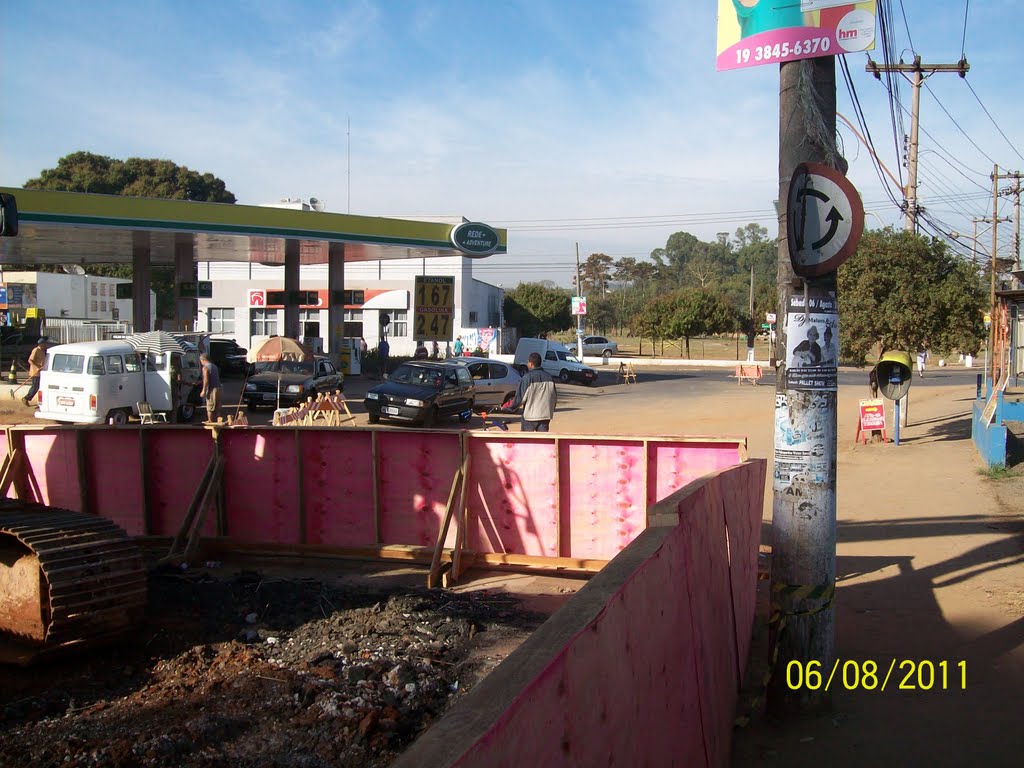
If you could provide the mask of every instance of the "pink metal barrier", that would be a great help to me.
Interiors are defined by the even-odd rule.
[[[446,543],[450,548],[461,534],[468,549],[481,555],[602,562],[616,555],[645,528],[648,506],[706,473],[736,464],[747,457],[744,438],[543,436],[515,433],[420,431],[403,429],[248,427],[219,430],[218,446],[224,461],[221,514],[207,517],[202,534],[251,545],[310,546],[341,550],[394,545],[431,548],[436,542],[455,473],[466,458],[465,505],[449,530]],[[17,491],[43,503],[101,514],[135,535],[174,536],[215,449],[209,430],[156,426],[115,428],[103,427],[10,427],[3,434],[8,453],[21,448],[27,467],[26,476],[14,484]]]
[[[659,503],[651,512],[654,526],[644,531],[581,590],[396,761],[392,768],[490,768],[494,766],[728,766],[737,693],[748,653],[754,617],[758,550],[766,461],[760,458],[708,475]]]

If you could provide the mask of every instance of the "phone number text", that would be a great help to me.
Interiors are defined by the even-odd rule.
[[[740,48],[736,50],[737,64],[747,64],[752,60],[756,62],[763,62],[788,59],[792,56],[813,56],[817,54],[827,53],[831,47],[831,37],[822,37],[798,41],[792,44],[788,42],[768,44],[751,48]]]

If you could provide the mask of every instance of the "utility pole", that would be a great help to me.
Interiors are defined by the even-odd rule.
[[[790,362],[787,344],[791,328],[805,330],[809,300],[836,303],[836,272],[815,278],[797,278],[789,254],[787,204],[779,206],[779,239],[777,269],[779,312],[774,423],[774,459],[772,529],[772,621],[769,634],[774,658],[766,702],[772,715],[809,714],[829,709],[830,697],[824,686],[787,686],[787,673],[792,663],[804,670],[819,664],[824,671],[830,669],[835,659],[835,628],[832,601],[835,586],[836,520],[837,391],[834,387],[798,388],[786,373]],[[836,149],[836,100],[835,57],[829,56],[780,64],[779,202],[789,200],[791,176],[798,165],[809,161],[845,170],[846,163]]]
[[[954,64],[923,65],[919,55],[915,55],[913,63],[909,64],[900,63],[896,65],[880,65],[870,60],[866,66],[866,71],[875,75],[876,79],[881,79],[881,73],[895,72],[912,74],[912,78],[908,78],[912,87],[911,133],[909,141],[907,165],[908,171],[908,181],[904,191],[906,203],[906,215],[905,230],[910,231],[917,231],[917,221],[919,209],[917,194],[918,141],[919,129],[920,93],[922,84],[927,77],[939,72],[955,72],[963,79],[970,68],[965,58]]]
[[[584,316],[578,313],[577,318],[577,356],[582,361],[583,353],[582,341],[583,337],[583,322]],[[582,287],[579,248],[578,241],[576,244],[576,284],[577,296],[584,297]]]

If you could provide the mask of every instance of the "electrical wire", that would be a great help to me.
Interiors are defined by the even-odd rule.
[[[982,109],[1003,138],[1018,157],[1024,160],[1024,158],[997,123],[987,108],[982,102],[980,98],[971,85],[965,78],[964,81]]]
[[[966,0],[965,5],[964,21],[963,28],[961,52],[961,59],[965,59],[965,47],[968,15],[970,0]]]
[[[989,162],[995,164],[995,162],[967,133],[957,121],[950,113],[942,102],[926,81],[924,84],[925,88],[956,128],[961,132],[971,145],[975,147]]]
[[[912,40],[909,25],[907,21],[906,11],[905,10],[903,0],[899,0],[901,11],[903,17],[904,23],[905,29],[906,27],[908,41],[910,42],[911,51],[916,54]]]

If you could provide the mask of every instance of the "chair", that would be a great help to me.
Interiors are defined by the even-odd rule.
[[[159,421],[167,424],[167,418],[165,413],[161,412],[154,412],[151,405],[147,402],[142,401],[137,403],[137,408],[140,418],[141,424],[154,424]]]

